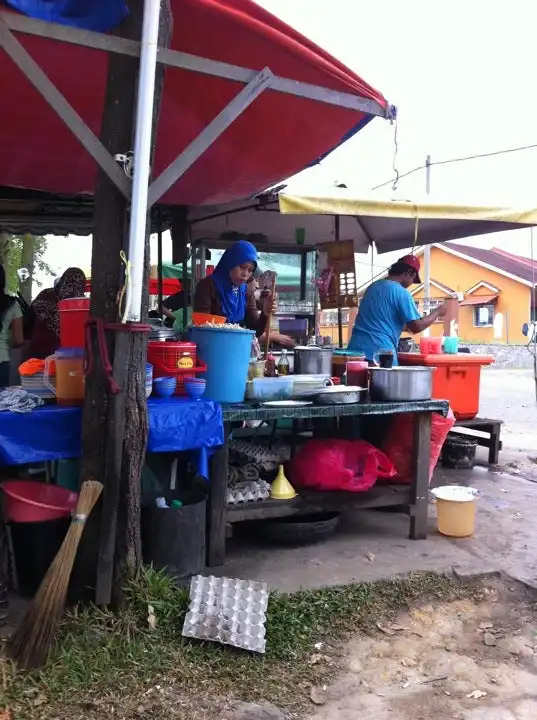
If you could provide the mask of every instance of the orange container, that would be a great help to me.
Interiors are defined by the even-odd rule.
[[[407,366],[427,366],[436,368],[433,374],[433,388],[432,395],[433,399],[439,399],[448,400],[457,420],[471,420],[478,414],[479,408],[480,376],[482,366],[487,366],[494,363],[494,356],[476,355],[464,353],[454,354],[434,354],[426,355],[414,353],[400,353],[398,357],[400,365]]]
[[[226,324],[226,317],[209,314],[208,313],[192,312],[192,321],[195,326],[203,325],[207,323],[220,324]]]

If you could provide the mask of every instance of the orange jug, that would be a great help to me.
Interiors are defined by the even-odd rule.
[[[65,406],[82,405],[84,401],[85,387],[84,364],[84,350],[80,348],[65,348],[57,350],[55,354],[46,358],[44,373],[44,383],[56,396],[58,405]],[[56,367],[56,387],[49,383],[50,367],[53,361]]]

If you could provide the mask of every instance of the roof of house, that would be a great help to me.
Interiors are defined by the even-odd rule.
[[[448,295],[452,295],[455,291],[455,290],[451,288],[437,280],[433,278],[430,279],[430,284],[436,287],[443,292]],[[424,287],[423,281],[421,284],[412,286],[411,294],[414,294],[420,290]]]
[[[537,261],[510,253],[497,248],[487,249],[463,245],[452,242],[433,244],[433,246],[448,253],[463,257],[474,262],[531,287],[533,283],[537,284]],[[358,294],[362,294],[372,282],[387,276],[388,269],[376,275],[373,279],[362,284],[358,289]],[[418,257],[423,254],[425,248],[421,247],[414,252]]]
[[[456,243],[449,243],[444,246],[437,246],[448,251],[452,250],[491,267],[520,279],[528,283],[537,282],[537,262],[523,257],[512,254],[497,248],[485,249],[463,245]]]

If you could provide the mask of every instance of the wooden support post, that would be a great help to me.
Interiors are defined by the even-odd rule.
[[[98,602],[105,605],[113,598],[119,602],[125,580],[135,574],[141,561],[140,515],[141,476],[148,433],[147,409],[145,395],[146,333],[127,332],[116,335],[115,349],[112,338],[108,338],[109,355],[114,358],[114,373],[122,391],[111,401],[94,340],[94,371],[87,381],[83,437],[83,477],[105,479],[97,576]],[[125,199],[106,176],[100,171],[95,196],[95,213],[92,258],[92,315],[108,322],[118,322],[117,298],[122,280],[120,253],[126,245],[127,208]],[[111,153],[126,153],[133,145],[133,123],[139,65],[138,60],[113,54],[109,59],[108,81],[101,133],[101,141]],[[121,28],[124,37],[140,39],[144,0],[130,2],[130,15]],[[168,47],[171,36],[171,17],[168,0],[162,0],[159,45]],[[148,225],[144,279],[143,319],[147,318],[149,266],[149,229]],[[163,67],[159,65],[156,82],[154,118],[158,116],[163,84]]]
[[[210,567],[223,565],[225,557],[227,487],[229,448],[230,423],[224,422],[224,443],[216,450],[211,459],[210,466],[210,491],[207,515],[208,533],[208,542],[207,565]]]

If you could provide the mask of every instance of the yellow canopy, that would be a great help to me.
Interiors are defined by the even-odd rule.
[[[347,232],[341,239],[354,239],[356,252],[367,251],[368,246],[374,241],[379,253],[412,247],[415,241],[417,217],[417,246],[537,225],[537,208],[521,208],[490,206],[452,205],[426,202],[392,201],[354,197],[347,191],[339,190],[331,196],[295,195],[282,192],[279,196],[280,213],[287,215],[338,215],[354,217],[357,222],[351,238]]]

